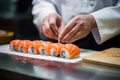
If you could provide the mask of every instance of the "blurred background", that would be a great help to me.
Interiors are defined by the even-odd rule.
[[[33,23],[33,17],[31,13],[32,7],[32,0],[0,0],[0,44],[10,43],[8,42],[12,39],[31,39],[29,40],[39,39],[38,31],[37,30],[34,24]]]

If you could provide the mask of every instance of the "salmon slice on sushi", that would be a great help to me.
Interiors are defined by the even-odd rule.
[[[45,56],[50,55],[50,50],[52,43],[53,42],[43,42],[43,44],[39,46],[39,53],[42,55],[47,55]]]
[[[18,48],[20,44],[21,40],[12,40],[10,43],[10,50],[14,51],[18,51]]]
[[[18,51],[26,53],[28,52],[28,48],[31,43],[31,41],[29,40],[22,40],[20,43],[19,48],[18,46]]]
[[[38,40],[34,40],[34,42],[33,40],[29,46],[28,51],[28,52],[34,54],[39,54],[39,49],[38,51],[39,46],[43,44],[43,41]]]
[[[73,44],[65,44],[63,48],[61,48],[61,50],[60,57],[65,58],[72,59],[78,57],[79,57],[80,53],[80,48]]]
[[[52,45],[52,46],[50,50],[50,55],[53,56],[57,57],[60,56],[60,52],[63,45],[62,43],[55,43],[53,44]]]

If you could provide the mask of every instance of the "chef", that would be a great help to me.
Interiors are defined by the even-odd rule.
[[[110,47],[119,47],[119,40],[118,42],[120,31],[120,0],[33,0],[33,7],[32,14],[34,15],[34,19],[33,21],[34,23],[37,27],[40,34],[40,38],[44,40],[57,40],[59,35],[61,42],[73,43],[79,46],[80,47],[85,48],[98,49],[102,49]],[[111,41],[114,45],[110,45]]]

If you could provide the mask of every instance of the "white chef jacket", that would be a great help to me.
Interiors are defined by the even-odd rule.
[[[34,15],[34,19],[33,21],[35,25],[39,28],[40,27],[40,23],[42,19],[46,16],[51,13],[59,13],[62,17],[66,24],[71,18],[72,18],[77,15],[86,14],[88,13],[94,16],[95,19],[97,24],[97,27],[92,30],[92,33],[95,40],[98,44],[100,44],[117,35],[120,34],[120,0],[33,0],[33,7],[32,14]]]

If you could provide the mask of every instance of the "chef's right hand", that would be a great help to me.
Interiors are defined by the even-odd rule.
[[[52,39],[56,39],[57,41],[58,31],[59,27],[63,27],[64,25],[64,23],[61,17],[62,16],[58,16],[60,15],[56,13],[52,13],[44,17],[41,23],[41,29],[40,29],[45,36],[51,38]]]

